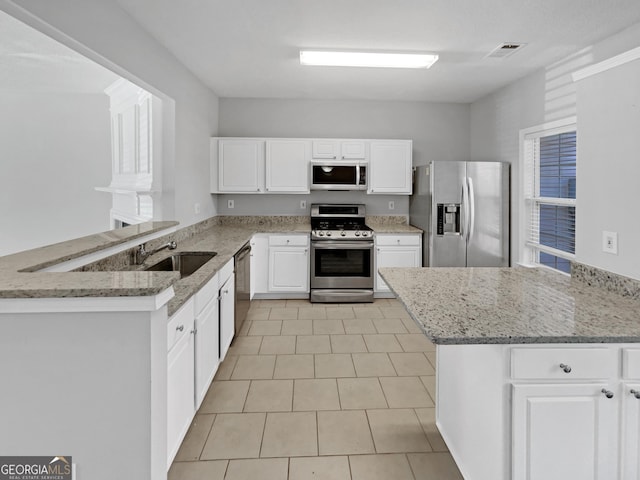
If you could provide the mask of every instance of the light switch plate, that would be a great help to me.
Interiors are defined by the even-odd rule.
[[[300,203],[300,208],[302,209],[306,209],[306,204],[307,206],[306,200],[301,200]]]
[[[233,209],[234,207],[234,200],[230,200],[232,199],[228,200],[227,205],[229,209]]]
[[[393,210],[395,209],[395,205],[394,201],[389,201],[388,204],[388,208],[389,210]]]
[[[618,236],[617,232],[603,231],[602,236],[602,248],[603,252],[618,255]]]

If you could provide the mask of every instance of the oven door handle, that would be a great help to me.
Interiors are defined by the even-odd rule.
[[[318,249],[373,249],[374,243],[372,242],[352,241],[326,241],[316,241],[312,242],[312,246]]]

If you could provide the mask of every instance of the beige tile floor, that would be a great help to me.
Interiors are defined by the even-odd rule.
[[[457,480],[462,479],[435,425],[435,348],[419,330],[397,301],[384,299],[370,304],[314,304],[301,300],[261,300],[253,302],[248,318],[220,368],[169,472],[169,480]]]

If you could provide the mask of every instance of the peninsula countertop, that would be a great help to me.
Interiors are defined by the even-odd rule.
[[[510,268],[381,268],[381,275],[429,339],[436,344],[508,344],[531,343],[623,343],[640,342],[640,301],[574,280],[567,276],[542,268]]]

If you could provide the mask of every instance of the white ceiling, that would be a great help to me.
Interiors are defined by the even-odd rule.
[[[117,75],[58,42],[0,11],[0,91],[39,93],[103,93],[104,88],[119,78]]]
[[[544,67],[629,26],[640,21],[640,2],[635,0],[297,0],[118,0],[121,6],[220,97],[312,98],[471,102],[539,68]],[[440,60],[429,70],[389,70],[366,68],[304,67],[299,65],[298,51],[302,48],[429,51],[440,54]],[[502,42],[527,43],[524,48],[505,59],[484,58]]]

